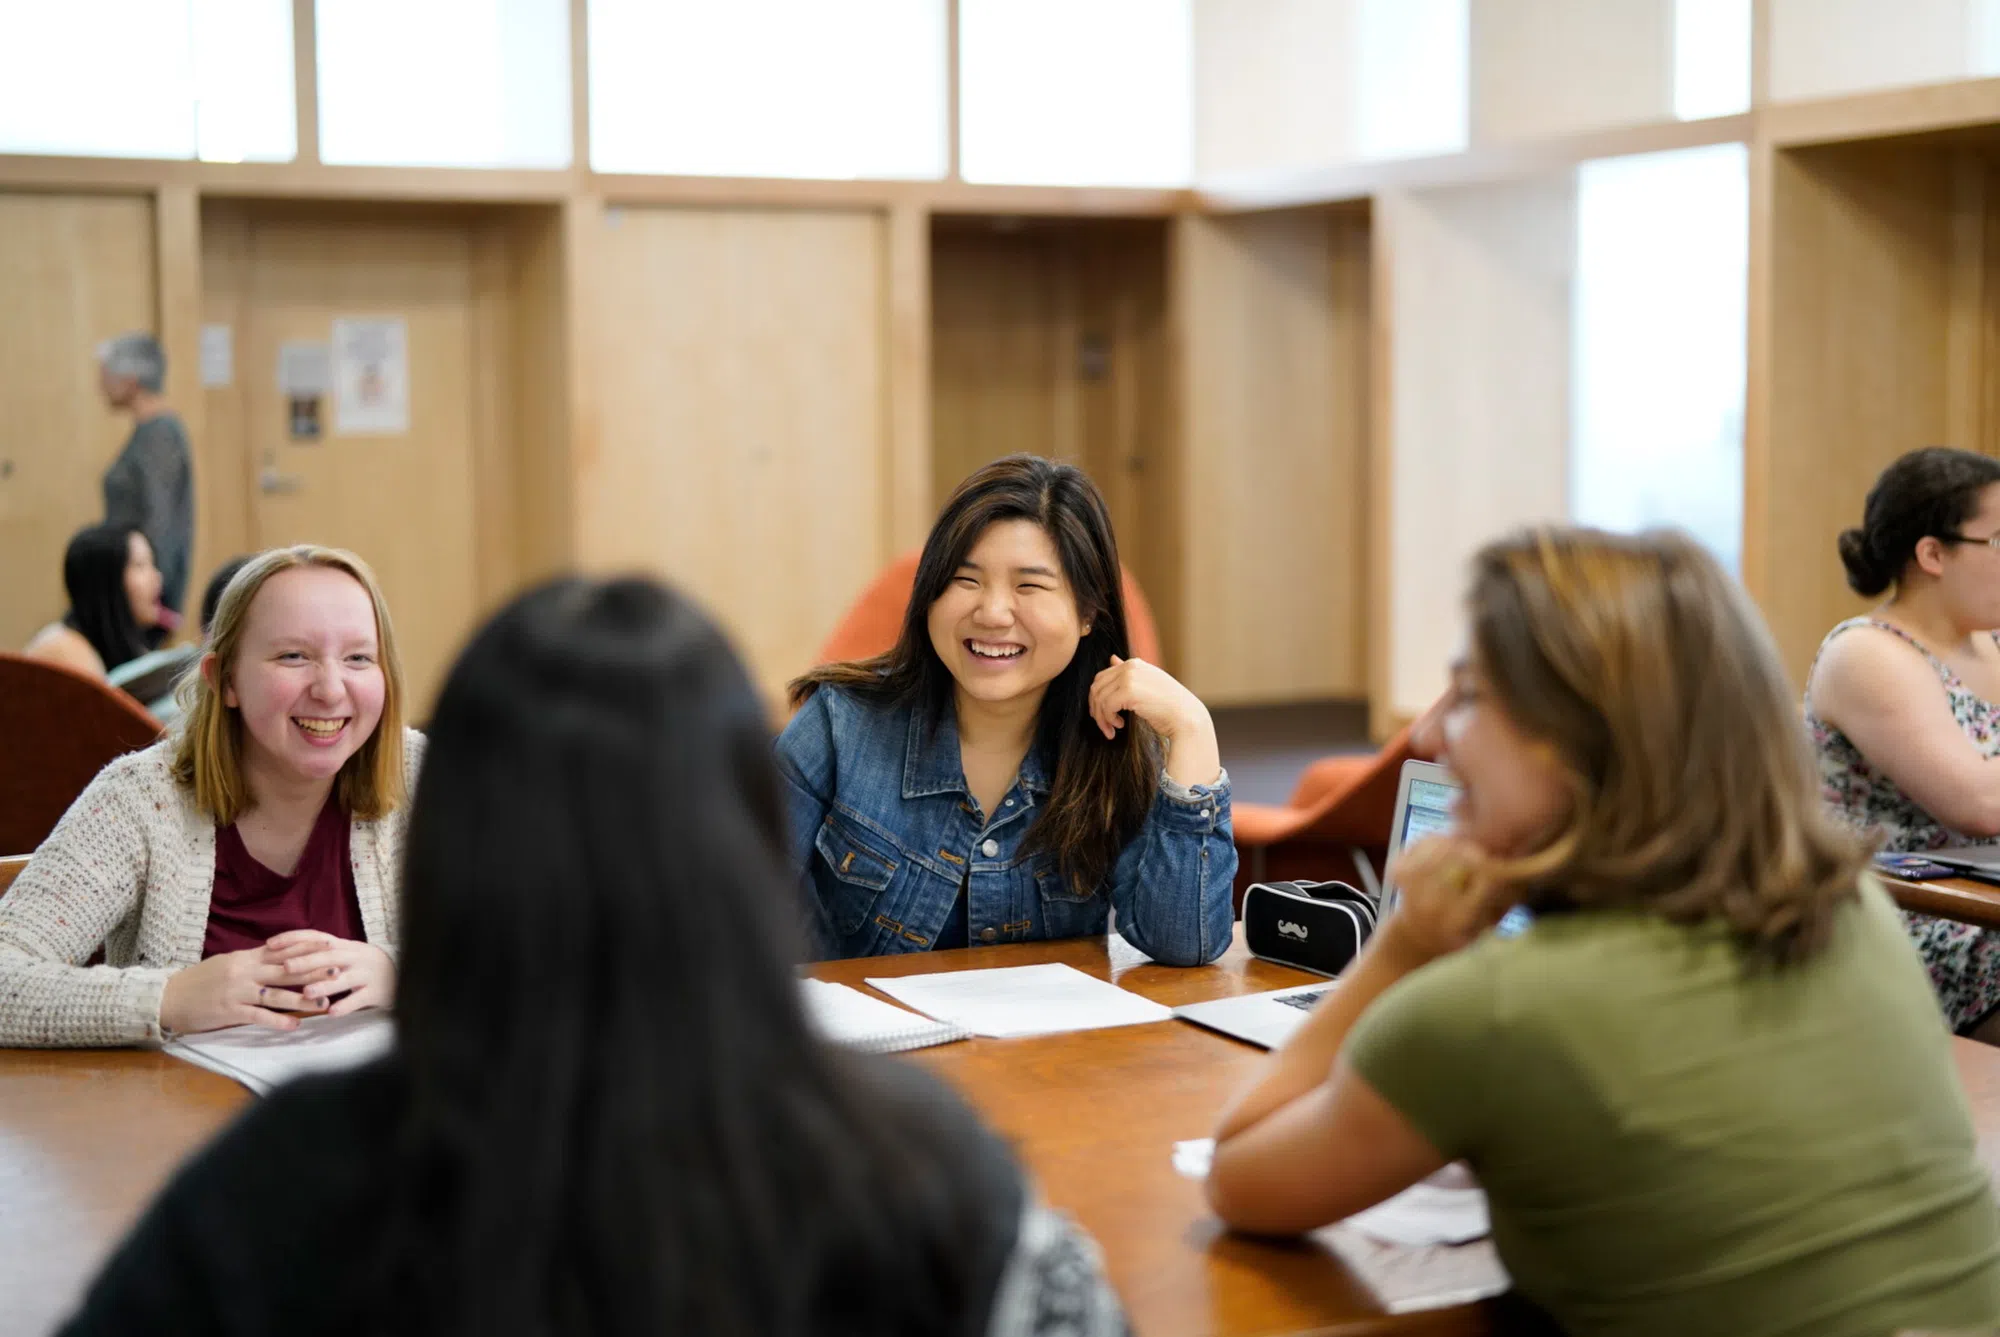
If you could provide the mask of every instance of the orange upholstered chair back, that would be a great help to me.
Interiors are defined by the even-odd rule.
[[[894,559],[863,591],[819,651],[816,663],[821,664],[866,659],[890,650],[898,639],[913,588],[921,552],[913,550]],[[1123,589],[1130,644],[1134,656],[1157,664],[1160,658],[1159,634],[1150,607],[1128,569],[1123,572]]]
[[[15,654],[0,653],[0,854],[32,854],[77,796],[103,767],[118,756],[151,744],[162,731],[158,721],[124,693],[88,675]]]

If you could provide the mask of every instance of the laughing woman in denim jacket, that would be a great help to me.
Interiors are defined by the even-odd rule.
[[[1209,714],[1201,701],[1161,668],[1129,656],[1119,560],[1105,503],[1089,477],[1072,467],[1020,454],[994,462],[968,477],[950,498],[925,543],[899,643],[878,659],[820,667],[791,684],[796,714],[777,742],[794,858],[805,874],[825,955],[847,957],[1101,934],[1113,909],[1122,936],[1164,964],[1191,965],[1213,961],[1231,945],[1234,868],[1229,789]]]

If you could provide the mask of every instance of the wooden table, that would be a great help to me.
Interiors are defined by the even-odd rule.
[[[1954,920],[1987,928],[2000,928],[2000,887],[1966,878],[1950,878],[1919,882],[1890,877],[1878,871],[1876,875],[1899,906],[1907,910]]]
[[[1395,1318],[1383,1315],[1340,1264],[1317,1246],[1258,1243],[1224,1235],[1205,1209],[1199,1187],[1170,1168],[1171,1142],[1206,1135],[1223,1102],[1262,1058],[1257,1049],[1182,1022],[1011,1041],[976,1039],[911,1055],[959,1087],[1014,1144],[1052,1202],[1075,1213],[1102,1243],[1114,1278],[1141,1337],[1193,1333],[1476,1334],[1490,1331],[1487,1313],[1477,1306]],[[229,1081],[151,1050],[0,1051],[0,1337],[44,1333],[69,1310],[89,1276],[175,1166],[249,1101],[249,1094]],[[1282,987],[1311,977],[1250,959],[1239,944],[1216,966],[1193,970],[1113,963],[1102,940],[1078,940],[835,963],[815,969],[820,977],[858,985],[863,977],[1059,960],[1168,1005]],[[1955,1040],[1955,1053],[1989,1170],[2000,1166],[2000,1050]]]

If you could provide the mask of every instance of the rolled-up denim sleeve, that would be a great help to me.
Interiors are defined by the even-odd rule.
[[[814,959],[830,959],[840,952],[810,870],[817,836],[832,801],[836,768],[832,723],[824,688],[804,703],[774,742],[774,755],[781,782],[787,856],[797,880],[809,951]]]
[[[1139,834],[1125,849],[1113,868],[1111,894],[1120,935],[1164,965],[1200,965],[1218,959],[1231,946],[1233,931],[1232,890],[1237,861],[1231,821],[1230,783],[1226,770],[1213,785],[1183,786],[1163,774],[1153,806]]]

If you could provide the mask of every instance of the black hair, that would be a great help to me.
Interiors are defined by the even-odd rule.
[[[1927,447],[1905,453],[1885,469],[1867,495],[1862,526],[1841,532],[1837,546],[1851,588],[1863,597],[1877,596],[1901,579],[1919,541],[1926,537],[1951,538],[1978,510],[1981,491],[2000,480],[2000,459],[1949,447]]]
[[[202,597],[198,629],[204,637],[212,624],[223,593],[232,579],[257,554],[244,554],[232,558],[221,565],[212,576]]]
[[[407,837],[397,1024],[407,1099],[378,1276],[390,1294],[370,1319],[422,1333],[936,1333],[957,1328],[974,1287],[964,1246],[977,1207],[913,1120],[896,1115],[853,1057],[821,1042],[807,1024],[792,967],[802,945],[800,896],[783,854],[781,801],[763,704],[721,633],[684,598],[650,581],[564,579],[521,595],[471,640],[438,697]]]
[[[1158,738],[1130,713],[1127,726],[1109,741],[1089,722],[1090,685],[1115,656],[1130,658],[1121,566],[1109,513],[1099,489],[1081,469],[1028,454],[1016,454],[991,462],[967,477],[947,500],[924,544],[898,643],[876,659],[820,666],[790,684],[790,700],[798,706],[822,685],[835,685],[879,701],[925,707],[935,720],[952,707],[954,679],[929,639],[929,608],[944,593],[969,551],[991,524],[1008,519],[1031,519],[1048,534],[1088,632],[1069,663],[1049,684],[1040,709],[1036,744],[1055,760],[1050,795],[1029,829],[1025,849],[1050,853],[1073,885],[1085,892],[1100,885],[1151,809],[1163,754]]]
[[[130,560],[130,536],[137,531],[129,526],[99,525],[80,530],[68,543],[64,557],[64,581],[71,605],[62,622],[89,641],[108,671],[148,652],[146,637],[134,616],[125,582],[125,572]]]

